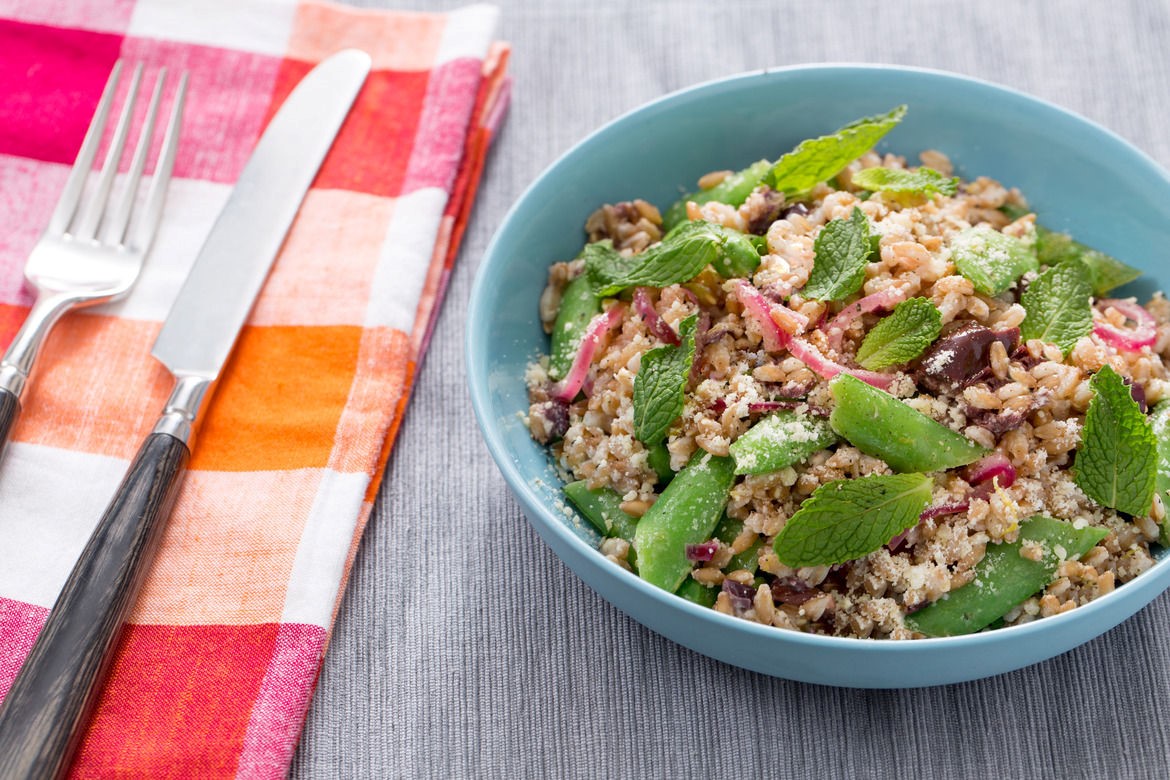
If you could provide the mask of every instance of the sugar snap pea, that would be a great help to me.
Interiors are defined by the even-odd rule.
[[[610,488],[590,489],[584,480],[570,483],[564,486],[565,495],[595,529],[605,537],[621,538],[632,543],[638,520],[621,509],[622,497]],[[633,566],[637,565],[635,553],[632,546],[626,560]]]
[[[549,376],[554,380],[562,379],[571,367],[584,333],[591,320],[601,309],[601,299],[595,292],[584,273],[569,282],[563,292],[560,307],[552,330],[549,367]]]
[[[1079,559],[1108,534],[1107,529],[1100,527],[1075,528],[1071,523],[1038,515],[1020,523],[1019,539],[1015,542],[988,545],[984,558],[976,565],[974,580],[906,618],[906,624],[913,629],[929,636],[948,636],[972,633],[988,626],[1051,582],[1061,561]],[[1041,553],[1039,561],[1023,556],[1022,549],[1027,542],[1037,544]]]
[[[712,586],[707,586],[692,578],[688,577],[678,588],[676,595],[701,606],[709,608],[714,606],[720,589]]]
[[[663,219],[663,230],[669,230],[687,219],[686,210],[688,200],[699,204],[715,201],[734,206],[740,206],[760,183],[771,169],[772,165],[768,160],[759,160],[746,168],[733,174],[711,188],[687,194],[671,206],[666,212]]]
[[[729,572],[743,569],[755,573],[758,567],[758,559],[760,550],[763,544],[763,538],[757,538],[755,542],[744,551],[732,556],[725,568]],[[725,513],[716,529],[714,535],[720,542],[729,545],[743,532],[744,522],[728,517]]]
[[[825,419],[782,409],[762,419],[730,445],[730,453],[736,463],[735,474],[761,474],[775,471],[802,462],[815,452],[832,444],[838,439],[836,434]]]
[[[863,452],[882,459],[898,472],[931,472],[969,464],[987,453],[986,449],[903,403],[891,395],[846,374],[840,374],[831,381],[830,388],[836,404],[829,419],[834,431]]]
[[[715,456],[699,450],[666,488],[655,503],[637,523],[633,545],[638,557],[638,572],[643,579],[671,592],[675,592],[691,570],[692,562],[686,558],[686,546],[709,540],[723,512],[734,477],[734,464],[731,458]]]
[[[647,461],[658,477],[658,485],[663,486],[668,485],[674,477],[675,473],[670,467],[671,455],[665,442],[659,441],[647,447]]]

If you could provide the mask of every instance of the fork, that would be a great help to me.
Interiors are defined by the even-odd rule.
[[[37,355],[49,331],[62,315],[73,308],[106,302],[125,295],[136,281],[159,225],[167,188],[173,171],[189,74],[182,73],[146,200],[140,207],[136,198],[150,148],[166,76],[166,67],[160,70],[119,199],[112,198],[113,185],[123,153],[144,69],[141,62],[134,68],[125,102],[114,128],[100,174],[89,196],[85,193],[124,65],[119,59],[112,70],[64,188],[47,227],[30,254],[24,270],[26,281],[35,292],[35,301],[27,317],[0,362],[0,452],[5,445],[20,410],[20,400]]]

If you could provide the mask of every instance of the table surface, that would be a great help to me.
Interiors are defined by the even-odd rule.
[[[707,659],[652,633],[598,597],[550,552],[526,521],[478,435],[466,386],[462,344],[467,298],[483,251],[507,209],[547,164],[596,126],[646,101],[700,81],[757,68],[820,61],[882,62],[945,69],[1009,85],[1069,108],[1105,125],[1170,167],[1170,46],[1170,4],[1143,0],[949,3],[922,0],[797,2],[770,0],[652,2],[555,0],[550,2],[501,2],[500,37],[513,43],[513,105],[488,165],[450,291],[353,571],[291,774],[296,778],[377,777],[968,777],[1163,777],[1170,748],[1170,668],[1170,596],[1163,596],[1121,627],[1055,660],[992,679],[932,689],[873,691],[826,688],[770,678]],[[367,0],[364,4],[440,10],[463,4]]]

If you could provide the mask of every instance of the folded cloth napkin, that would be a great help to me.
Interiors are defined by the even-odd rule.
[[[497,9],[479,4],[442,15],[359,10],[308,0],[119,0],[0,0],[0,345],[9,342],[31,302],[22,285],[22,265],[51,212],[115,59],[147,62],[147,86],[160,65],[191,70],[190,90],[181,144],[160,234],[135,290],[121,302],[65,317],[45,347],[0,471],[0,699],[5,695],[83,545],[169,392],[168,376],[148,351],[177,290],[268,118],[310,66],[343,47],[361,47],[373,57],[373,71],[305,201],[207,411],[165,539],[116,653],[113,669],[72,770],[75,776],[278,777],[287,773],[343,589],[442,294],[488,146],[507,101],[507,46],[492,41]]]

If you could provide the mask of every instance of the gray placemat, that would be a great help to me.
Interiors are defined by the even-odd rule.
[[[817,61],[885,62],[946,69],[1007,84],[1080,112],[1123,135],[1165,165],[1170,164],[1169,5],[1155,0],[1050,2],[718,2],[639,3],[623,0],[503,2],[500,37],[513,42],[515,88],[510,116],[492,154],[450,292],[394,454],[377,510],[360,550],[292,772],[295,778],[374,777],[886,777],[1137,778],[1166,776],[1170,737],[1170,597],[1164,597],[1107,635],[1054,660],[998,678],[935,689],[874,692],[817,687],[770,678],[712,661],[656,636],[603,601],[556,559],[526,522],[479,438],[465,387],[462,340],[468,294],[480,257],[507,208],[546,164],[597,125],[647,100],[696,82],[754,68]],[[395,7],[450,9],[462,3],[392,2]]]

